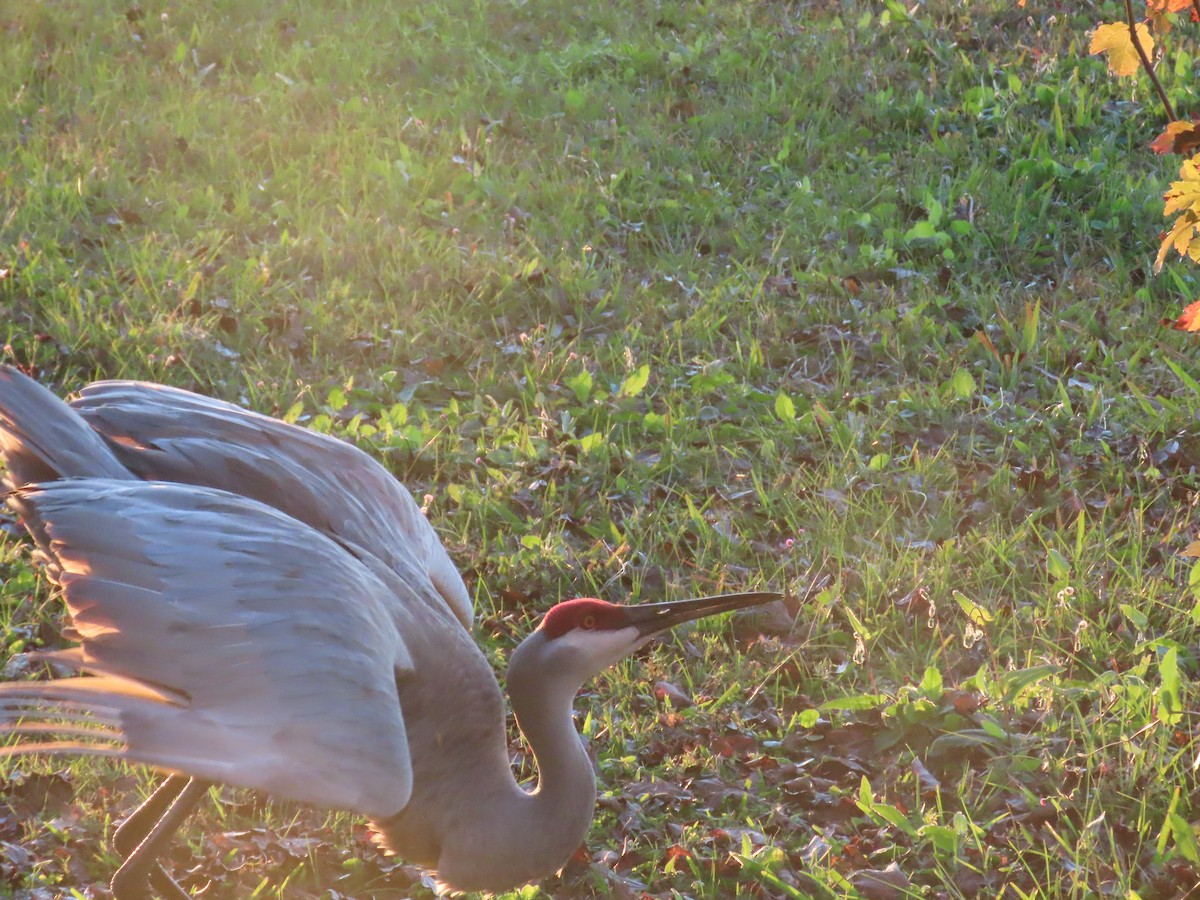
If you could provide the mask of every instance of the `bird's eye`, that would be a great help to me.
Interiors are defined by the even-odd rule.
[[[592,614],[583,616],[580,622],[580,628],[587,630],[593,630],[596,626],[596,617]]]

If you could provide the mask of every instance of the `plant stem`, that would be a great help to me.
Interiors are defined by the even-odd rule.
[[[1137,36],[1136,23],[1131,0],[1124,0],[1130,37],[1144,70],[1151,80],[1167,115],[1168,122],[1176,121],[1176,116],[1165,90],[1156,75],[1150,61]],[[1200,0],[1193,0],[1195,6]]]

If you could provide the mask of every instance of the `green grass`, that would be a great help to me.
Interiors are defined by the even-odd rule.
[[[66,393],[94,377],[148,378],[199,390],[350,439],[388,464],[426,506],[476,596],[482,644],[497,664],[551,602],[576,594],[637,601],[769,585],[807,597],[791,632],[732,644],[720,625],[663,645],[596,680],[576,704],[599,765],[602,800],[585,862],[542,885],[543,896],[611,896],[614,878],[656,896],[825,896],[894,860],[920,896],[1171,896],[1198,883],[1195,687],[1200,572],[1180,553],[1193,537],[1200,445],[1194,339],[1156,324],[1196,294],[1196,272],[1181,263],[1149,278],[1164,188],[1176,165],[1148,153],[1158,114],[1146,84],[1115,83],[1086,51],[1086,29],[1119,9],[1019,10],[1007,2],[917,4],[910,19],[880,3],[498,2],[120,5],[42,0],[0,10],[0,333],[7,355]],[[227,792],[187,829],[171,860],[221,896],[423,896],[411,873],[375,857],[354,820]],[[113,871],[107,833],[149,785],[96,760],[5,760],[0,843],[5,886],[84,890]],[[25,544],[5,545],[0,623],[7,655],[58,642],[58,604],[31,574]],[[673,681],[701,702],[673,713],[651,695],[656,679]],[[1188,67],[1163,72],[1177,103],[1191,107]],[[662,781],[684,787],[681,795],[631,788]]]

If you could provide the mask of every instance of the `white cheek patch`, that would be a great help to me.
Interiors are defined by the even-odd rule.
[[[614,664],[640,647],[650,639],[641,637],[637,628],[628,627],[615,630],[591,630],[575,629],[554,639],[553,643],[559,648],[570,650],[581,666],[589,672],[589,677]]]

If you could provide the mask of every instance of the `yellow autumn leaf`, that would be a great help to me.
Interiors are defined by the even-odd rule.
[[[1200,258],[1200,242],[1196,241],[1200,228],[1200,154],[1183,162],[1180,168],[1179,180],[1172,182],[1169,190],[1165,194],[1164,216],[1179,215],[1163,238],[1156,259],[1154,269],[1156,273],[1160,270],[1169,251],[1173,249],[1182,257],[1188,257],[1194,260]]]
[[[1197,540],[1190,543],[1181,551],[1181,555],[1194,558],[1200,558],[1200,540]]]
[[[1140,60],[1132,41],[1128,25],[1121,23],[1102,24],[1093,32],[1089,51],[1090,55],[1107,54],[1108,69],[1111,73],[1118,76],[1132,76],[1140,67]],[[1138,42],[1148,59],[1153,52],[1154,42],[1147,26],[1143,22],[1135,25]]]
[[[1188,255],[1190,246],[1196,235],[1196,220],[1194,214],[1184,213],[1175,222],[1162,240],[1154,265],[1154,270],[1156,274],[1160,271],[1169,251],[1173,248],[1181,257]]]
[[[1164,215],[1169,215],[1184,210],[1191,209],[1200,213],[1200,154],[1182,162],[1180,169],[1179,179],[1171,183],[1169,190],[1164,195],[1165,202]]]
[[[1165,194],[1164,216],[1169,216],[1182,211],[1197,211],[1200,207],[1200,183],[1173,182],[1171,190]]]

